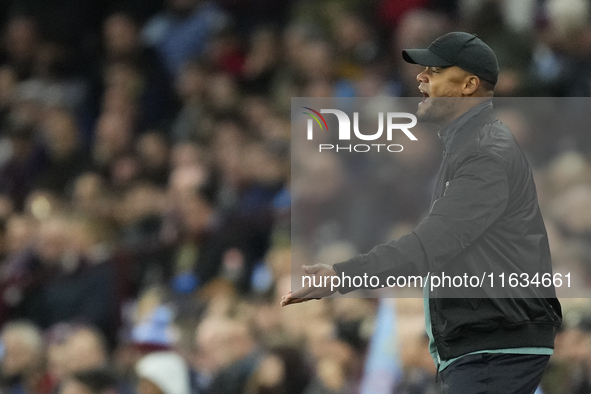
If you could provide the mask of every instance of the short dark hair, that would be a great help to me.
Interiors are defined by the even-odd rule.
[[[71,375],[71,379],[81,384],[86,387],[95,394],[102,394],[109,390],[117,389],[118,381],[114,374],[107,370],[101,368],[99,369],[93,369],[76,372]]]

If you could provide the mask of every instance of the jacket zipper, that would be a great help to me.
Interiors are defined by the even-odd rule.
[[[446,195],[445,194],[449,185],[449,181],[447,181],[445,185],[444,191],[442,195],[442,197]],[[434,201],[433,202],[429,211],[430,214],[435,204],[439,199],[439,198]]]

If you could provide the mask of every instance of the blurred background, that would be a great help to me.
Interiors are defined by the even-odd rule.
[[[0,6],[0,383],[3,393],[276,394],[374,393],[425,394],[436,392],[435,368],[428,353],[421,300],[329,299],[279,309],[279,297],[289,291],[291,255],[290,232],[290,97],[330,97],[417,96],[416,66],[401,63],[400,48],[426,46],[439,35],[456,29],[476,33],[497,52],[502,71],[496,90],[498,96],[539,96],[584,97],[591,96],[591,3],[587,0],[239,0],[2,0]],[[581,281],[591,276],[591,146],[588,134],[561,127],[552,135],[540,134],[508,109],[502,117],[517,136],[533,165],[555,262],[579,269]],[[591,306],[586,299],[563,299],[565,321],[542,386],[543,394],[591,392]],[[405,188],[384,187],[384,196],[406,209],[389,211],[380,224],[393,239],[409,230],[426,211],[425,197],[440,160],[437,141],[393,162],[385,178]],[[339,188],[343,167],[335,155],[320,161],[293,160],[321,174],[336,174],[330,183],[309,179],[301,194],[321,225]],[[327,222],[328,234],[342,234],[341,239],[328,237],[314,255],[300,256],[311,264],[366,251],[373,240],[352,237]]]

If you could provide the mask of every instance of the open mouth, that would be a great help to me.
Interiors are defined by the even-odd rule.
[[[423,96],[423,100],[420,102],[423,103],[427,102],[429,97],[430,97],[429,94],[423,91],[421,91],[421,92]]]

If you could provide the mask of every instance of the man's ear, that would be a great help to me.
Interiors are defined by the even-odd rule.
[[[466,78],[463,89],[462,93],[466,96],[470,96],[474,94],[478,89],[480,85],[480,80],[477,76],[473,75],[471,75]]]

